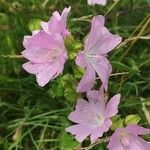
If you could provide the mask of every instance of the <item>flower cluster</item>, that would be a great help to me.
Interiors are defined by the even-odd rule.
[[[70,113],[68,119],[75,123],[75,124],[67,128],[66,127],[66,131],[71,133],[71,134],[75,135],[75,139],[79,142],[83,142],[89,135],[92,143],[96,142],[103,134],[109,130],[112,124],[111,118],[118,113],[118,107],[120,100],[121,95],[117,94],[111,98],[108,102],[105,96],[105,92],[107,92],[108,86],[108,82],[112,67],[108,59],[108,53],[121,43],[122,39],[120,36],[110,33],[108,29],[104,26],[105,22],[105,17],[99,15],[92,18],[91,29],[85,40],[84,45],[84,50],[78,53],[75,61],[78,66],[85,69],[85,72],[81,80],[77,86],[77,92],[86,92],[87,98],[89,100],[79,99],[78,100],[74,111]],[[38,84],[43,87],[51,80],[55,78],[63,72],[64,65],[68,57],[67,55],[67,51],[65,47],[64,39],[71,34],[67,28],[67,17],[70,11],[70,7],[64,9],[61,15],[56,10],[48,22],[41,22],[41,30],[33,31],[32,36],[25,36],[23,43],[25,49],[21,54],[30,61],[23,64],[23,68],[28,72],[36,75],[36,79]],[[150,133],[150,130],[133,124],[128,126],[124,128],[118,128],[110,138],[108,146],[108,150],[150,150],[150,143],[143,140],[143,139],[138,136]],[[88,0],[88,4],[92,5],[97,4],[105,5],[107,0]],[[97,75],[101,82],[100,90],[94,90],[95,80]]]

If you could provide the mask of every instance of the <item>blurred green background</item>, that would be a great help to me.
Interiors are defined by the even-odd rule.
[[[76,103],[77,98],[83,96],[76,93],[76,86],[82,76],[83,72],[75,64],[74,59],[78,51],[83,50],[83,39],[90,29],[91,18],[95,15],[105,15],[106,19],[106,26],[112,33],[117,34],[123,37],[123,43],[114,50],[109,55],[113,68],[113,72],[109,82],[109,89],[108,93],[109,97],[119,92],[123,95],[119,109],[120,116],[116,116],[111,131],[104,135],[104,137],[110,136],[114,129],[120,126],[131,123],[138,123],[146,127],[150,127],[150,100],[149,96],[150,90],[150,8],[150,0],[108,0],[106,7],[98,6],[88,6],[86,0],[4,0],[0,0],[0,150],[74,150],[72,149],[80,150],[81,145],[74,140],[72,135],[65,133],[64,128],[72,124],[67,118],[68,114],[73,110]],[[64,7],[68,7],[70,5],[72,9],[68,21],[68,27],[71,32],[73,37],[71,41],[67,41],[66,46],[68,50],[69,59],[65,66],[64,73],[43,88],[39,87],[35,80],[35,76],[29,74],[22,69],[22,64],[27,61],[20,57],[23,47],[22,43],[24,35],[30,35],[32,30],[40,29],[40,21],[48,21],[51,15],[55,10],[62,11]],[[89,140],[83,143],[82,147],[87,147],[84,149],[102,150],[106,150],[106,143],[99,143],[95,146],[93,145],[89,146]],[[148,135],[146,139],[150,140]]]

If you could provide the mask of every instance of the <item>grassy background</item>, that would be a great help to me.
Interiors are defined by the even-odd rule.
[[[92,16],[99,14],[106,16],[106,25],[110,31],[123,37],[123,41],[120,46],[109,54],[109,57],[113,66],[113,73],[109,83],[109,97],[119,92],[122,94],[122,98],[119,111],[120,115],[117,120],[116,125],[114,122],[114,127],[126,122],[137,122],[146,127],[150,127],[150,101],[149,97],[150,89],[150,40],[150,4],[149,0],[119,0],[115,2],[112,0],[109,1],[106,7],[98,6],[92,7],[87,5],[86,0],[15,0],[0,0],[0,150],[50,150],[57,149],[70,150],[74,149],[79,150],[80,145],[74,140],[70,134],[65,133],[64,128],[72,124],[67,120],[67,116],[74,106],[78,97],[82,95],[77,95],[75,88],[83,73],[74,64],[74,55],[83,48],[83,40],[85,36],[89,31],[90,27],[90,23]],[[68,22],[69,29],[71,32],[75,40],[67,42],[67,47],[69,55],[69,61],[66,63],[64,73],[56,79],[43,88],[39,87],[36,82],[34,76],[30,75],[23,70],[21,66],[26,60],[19,57],[20,54],[23,49],[22,40],[25,35],[30,35],[32,30],[40,28],[39,24],[41,20],[47,21],[54,10],[62,11],[65,6],[71,6],[72,10]],[[90,141],[86,141],[83,145],[86,149],[101,150],[106,150],[106,144],[102,143],[88,147]],[[124,120],[125,117],[132,114],[135,116],[129,116],[128,119]],[[106,137],[110,135],[112,131],[104,135]],[[150,140],[150,139],[147,135],[146,139]]]

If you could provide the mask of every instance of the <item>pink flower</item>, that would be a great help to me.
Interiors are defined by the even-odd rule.
[[[120,43],[122,39],[120,36],[111,34],[104,25],[104,17],[102,16],[97,16],[92,19],[92,25],[91,30],[85,41],[85,44],[84,51],[80,52],[77,57],[76,60],[76,64],[81,67],[86,68],[86,71],[83,77],[79,83],[77,87],[77,92],[84,92],[92,89],[93,86],[95,81],[96,73],[97,73],[102,82],[102,86],[107,90],[108,84],[109,75],[110,75],[112,68],[107,58],[107,53],[111,51],[113,49]]]
[[[150,129],[146,129],[140,126],[136,125],[129,125],[125,128],[118,128],[115,132],[111,137],[108,145],[108,149],[111,150],[150,150],[150,143],[145,141],[137,135],[143,135],[148,134],[150,133]]]
[[[55,78],[60,74],[62,73],[64,66],[64,64],[67,58],[67,53],[64,44],[63,38],[60,34],[56,33],[52,35],[49,34],[44,31],[37,31],[39,32],[34,32],[32,36],[25,36],[23,43],[25,48],[25,49],[22,53],[23,56],[29,60],[27,63],[23,64],[23,68],[28,72],[36,75],[36,79],[39,85],[43,87],[45,85],[51,80]]]
[[[95,5],[96,4],[105,6],[103,5],[106,5],[107,1],[108,0],[88,0],[88,4],[91,5]]]
[[[64,38],[65,37],[69,35],[70,34],[68,30],[66,29],[67,27],[67,17],[71,9],[71,7],[67,8],[65,8],[62,13],[61,16],[58,11],[55,11],[52,15],[52,16],[48,22],[41,22],[41,25],[44,31],[50,34],[57,33],[61,34]]]
[[[37,30],[32,32],[32,36],[25,36],[24,39],[23,44],[25,48],[25,49],[22,53],[23,56],[29,60],[27,63],[23,64],[23,68],[28,72],[36,75],[36,79],[39,85],[43,87],[44,86],[51,80],[55,78],[60,74],[62,73],[64,66],[64,64],[67,58],[67,53],[64,45],[64,41],[63,38],[70,34],[68,30],[66,28],[67,17],[71,7],[64,9],[61,15],[56,11],[53,14],[53,15],[47,23],[45,22],[41,22],[41,27],[42,25],[43,30]]]
[[[104,94],[102,90],[98,91],[94,90],[87,92],[88,101],[81,99],[78,100],[77,103],[75,111],[71,112],[68,117],[72,122],[77,123],[77,124],[70,127],[66,128],[66,131],[71,133],[71,134],[75,135],[75,139],[80,142],[82,142],[86,137],[90,135],[91,142],[94,143],[100,137],[102,137],[103,133],[109,130],[110,126],[112,125],[112,121],[109,119],[113,116],[117,114],[118,110],[118,105],[120,101],[120,94],[118,94],[112,97],[109,102],[105,106],[104,98]]]

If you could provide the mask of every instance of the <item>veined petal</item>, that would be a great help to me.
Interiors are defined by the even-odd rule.
[[[51,34],[58,33],[64,37],[68,36],[70,34],[68,30],[66,29],[67,19],[69,13],[71,9],[71,7],[67,8],[65,8],[62,13],[61,16],[58,11],[55,11],[52,16],[48,22],[41,22],[42,29],[49,34]]]
[[[120,94],[116,94],[118,95],[113,96],[107,104],[106,106],[105,113],[105,118],[109,118],[112,117],[118,113],[118,107],[120,100],[121,95]]]
[[[22,65],[23,69],[27,71],[29,73],[33,74],[37,74],[38,72],[42,72],[41,71],[49,66],[49,63],[40,64],[36,63],[34,63],[29,61],[27,62]]]
[[[62,71],[63,70],[60,65],[59,62],[56,62],[52,64],[48,63],[43,63],[37,64],[39,63],[26,62],[28,63],[23,64],[23,68],[28,72],[32,74],[35,74],[36,76],[37,82],[41,87],[45,86],[48,82],[56,77],[61,73],[60,70]]]
[[[50,34],[49,31],[49,26],[48,28],[49,23],[47,22],[41,21],[41,26],[44,31]]]
[[[81,67],[84,68],[87,66],[87,61],[86,60],[85,53],[83,52],[79,52],[75,60],[76,64]]]
[[[125,150],[123,146],[120,141],[120,137],[119,139],[120,135],[119,137],[120,132],[120,128],[116,130],[110,138],[107,148],[109,149],[107,150]]]
[[[86,140],[86,137],[88,137],[93,129],[94,128],[90,128],[92,127],[87,124],[77,124],[79,125],[74,125],[70,127],[66,128],[66,131],[71,133],[71,134],[75,135],[75,139],[79,142],[81,143],[85,138]]]
[[[29,39],[40,31],[41,30],[34,30],[33,32],[32,30],[32,35],[28,36],[24,36],[23,42],[23,46],[26,48],[28,48],[28,43]]]
[[[94,85],[95,79],[95,72],[91,66],[89,64],[86,68],[86,71],[84,75],[79,83],[77,87],[77,92],[84,92],[90,90],[91,90]]]
[[[94,112],[98,115],[103,115],[104,113],[105,107],[104,96],[104,92],[102,87],[99,91],[95,90],[91,90],[87,92],[87,97],[89,101],[89,103],[90,103],[92,107]]]
[[[94,57],[93,60],[92,59],[91,64],[94,69],[100,78],[102,82],[102,85],[107,92],[108,85],[108,81],[110,74],[112,70],[112,69],[111,65],[106,57],[101,57],[99,60],[99,58],[94,60]]]
[[[51,65],[50,63],[48,67],[43,69],[42,71],[37,73],[36,76],[37,84],[38,82],[39,86],[43,87],[44,86],[51,80],[55,78],[53,77],[56,77],[56,74],[58,77],[57,71],[58,73],[59,67],[59,63],[57,62],[52,64]]]
[[[86,38],[85,43],[85,51],[86,51],[90,54],[102,54],[100,55],[106,54],[116,47],[122,40],[122,38],[120,36],[112,34],[113,33],[110,33],[106,27],[104,27],[105,18],[102,16],[97,16],[92,19],[92,23],[91,30],[89,34]]]
[[[126,128],[127,132],[137,135],[141,135],[150,134],[150,129],[147,129],[135,124],[130,124],[132,125],[128,125]]]
[[[90,137],[91,139],[91,143],[95,143],[99,137],[102,137],[105,132],[107,132],[112,124],[111,120],[109,119],[105,121],[102,125],[98,127],[92,132]]]
[[[68,117],[70,121],[71,120],[73,122],[78,123],[82,123],[80,124],[84,123],[91,124],[91,125],[95,123],[96,114],[93,110],[91,106],[88,102],[83,99],[79,99],[77,102],[76,108],[75,111],[71,112]]]
[[[61,19],[61,18],[60,14],[56,11],[52,14],[52,16],[48,22],[45,22],[41,21],[41,26],[43,30],[49,34],[57,33],[61,34],[60,27],[59,26],[59,22]]]
[[[101,33],[101,31],[104,25],[105,20],[103,16],[99,15],[94,17],[93,17],[92,21],[91,30],[90,32],[86,38],[85,43],[85,50],[88,51],[98,42],[99,37]]]
[[[61,22],[62,26],[66,28],[67,26],[67,18],[69,13],[71,9],[71,7],[67,7],[69,8],[64,8],[64,9],[61,16]]]
[[[57,63],[53,64],[47,63],[41,64],[29,62],[28,62],[24,64],[23,63],[23,68],[28,72],[32,74],[35,74],[36,76],[37,83],[42,87],[46,85],[50,80],[54,78],[54,77],[57,73],[58,69],[58,65]]]
[[[66,53],[66,50],[64,44],[63,37],[57,33],[53,35],[48,35],[47,33],[43,32],[38,32],[37,34],[31,37],[26,39],[28,41],[28,45],[26,49],[22,53],[23,56],[32,62],[42,63],[47,62],[51,62],[53,58],[57,59],[60,55],[63,57],[63,53]],[[45,42],[43,46],[43,41]],[[38,44],[36,43],[39,42]],[[47,46],[46,44],[47,42]]]
[[[58,34],[50,35],[43,31],[39,31],[38,33],[33,36],[29,38],[26,38],[27,42],[28,42],[28,46],[24,48],[27,48],[28,50],[31,49],[36,48],[41,49],[39,48],[48,49],[60,49],[60,46],[57,40],[55,40],[60,38],[60,35]]]
[[[149,150],[150,148],[150,143],[149,143],[145,141],[139,137],[137,136],[133,136],[133,134],[130,138],[129,150]]]
[[[122,39],[120,36],[112,34],[113,33],[110,33],[106,27],[104,27],[100,30],[96,32],[99,32],[99,37],[97,38],[97,42],[90,48],[90,52],[96,54],[94,53],[101,54],[106,54],[112,50],[120,43],[121,43]]]
[[[52,51],[48,49],[39,49],[33,48],[35,49],[25,50],[21,53],[24,57],[32,62],[42,63],[47,62],[51,61],[50,60],[49,51]]]

